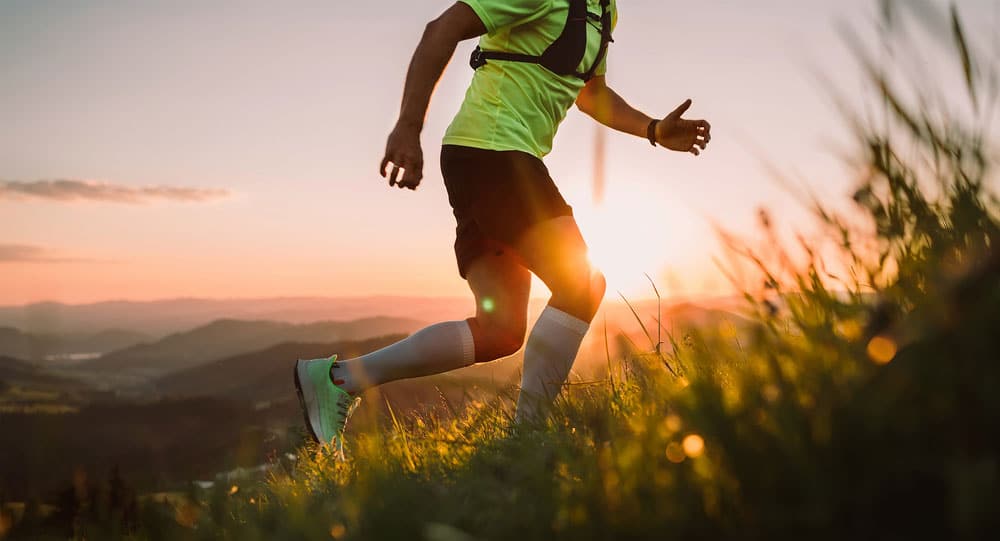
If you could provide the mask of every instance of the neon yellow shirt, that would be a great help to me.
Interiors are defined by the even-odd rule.
[[[490,59],[486,65],[476,70],[461,107],[445,134],[443,143],[492,150],[520,150],[541,158],[549,153],[558,127],[585,84],[583,80],[574,76],[559,76],[536,64]],[[470,6],[481,19],[488,31],[480,40],[480,48],[489,51],[502,51],[539,55],[563,32],[569,7],[569,0],[459,0]],[[584,71],[590,68],[598,53],[601,41],[599,23],[588,24],[587,52],[577,70]],[[588,0],[588,11],[600,15],[600,0]],[[612,12],[612,28],[617,24],[617,1],[612,0],[609,8]],[[604,75],[608,69],[606,57],[596,71],[596,75]]]

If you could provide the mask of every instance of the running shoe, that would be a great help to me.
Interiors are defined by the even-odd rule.
[[[333,445],[335,450],[343,456],[343,436],[347,421],[361,399],[354,397],[333,383],[330,376],[331,367],[336,365],[336,354],[326,358],[297,361],[294,376],[297,393],[303,412],[306,426],[313,439],[322,445]]]

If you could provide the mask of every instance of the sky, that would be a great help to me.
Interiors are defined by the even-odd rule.
[[[437,88],[422,136],[426,165],[424,184],[415,192],[390,189],[376,171],[397,114],[406,65],[426,23],[449,6],[450,0],[288,1],[112,1],[0,0],[0,305],[48,300],[75,303],[132,298],[404,295],[457,296],[469,294],[453,263],[454,222],[436,163],[442,134],[458,107],[472,74],[466,60],[474,42],[463,42]],[[687,98],[695,100],[689,116],[711,120],[714,141],[700,158],[653,149],[645,140],[608,132],[606,201],[597,206],[591,198],[592,148],[597,125],[574,108],[563,123],[546,164],[575,211],[596,263],[608,274],[610,293],[645,294],[647,272],[669,296],[725,295],[729,286],[712,261],[720,252],[714,227],[750,234],[760,207],[770,208],[784,228],[808,227],[809,215],[764,165],[773,163],[822,200],[841,201],[851,192],[852,176],[835,152],[847,133],[830,100],[830,84],[850,99],[862,92],[861,77],[838,29],[848,25],[870,36],[874,3],[867,0],[717,0],[710,2],[619,0],[619,23],[609,57],[608,83],[636,107],[662,117]],[[975,37],[995,35],[1000,3],[990,0],[957,1]]]

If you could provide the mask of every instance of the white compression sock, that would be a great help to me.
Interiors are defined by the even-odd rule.
[[[331,371],[331,375],[337,385],[349,393],[354,394],[362,392],[368,388],[399,379],[419,377],[445,372],[473,364],[475,359],[473,336],[467,321],[441,323],[425,328],[398,342],[371,353],[353,359],[337,362]]]
[[[516,423],[533,420],[541,420],[566,381],[583,339],[589,328],[588,323],[548,305],[544,310],[532,329],[525,348],[521,391],[518,398],[516,416]]]

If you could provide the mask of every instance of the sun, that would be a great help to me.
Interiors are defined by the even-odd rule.
[[[678,228],[675,210],[661,201],[653,201],[638,194],[620,194],[599,206],[589,205],[574,208],[574,212],[589,249],[590,261],[605,274],[608,285],[608,296],[617,296],[619,291],[628,296],[653,294],[646,274],[654,278],[678,259],[679,254],[670,252],[670,235],[682,234],[683,228]]]

